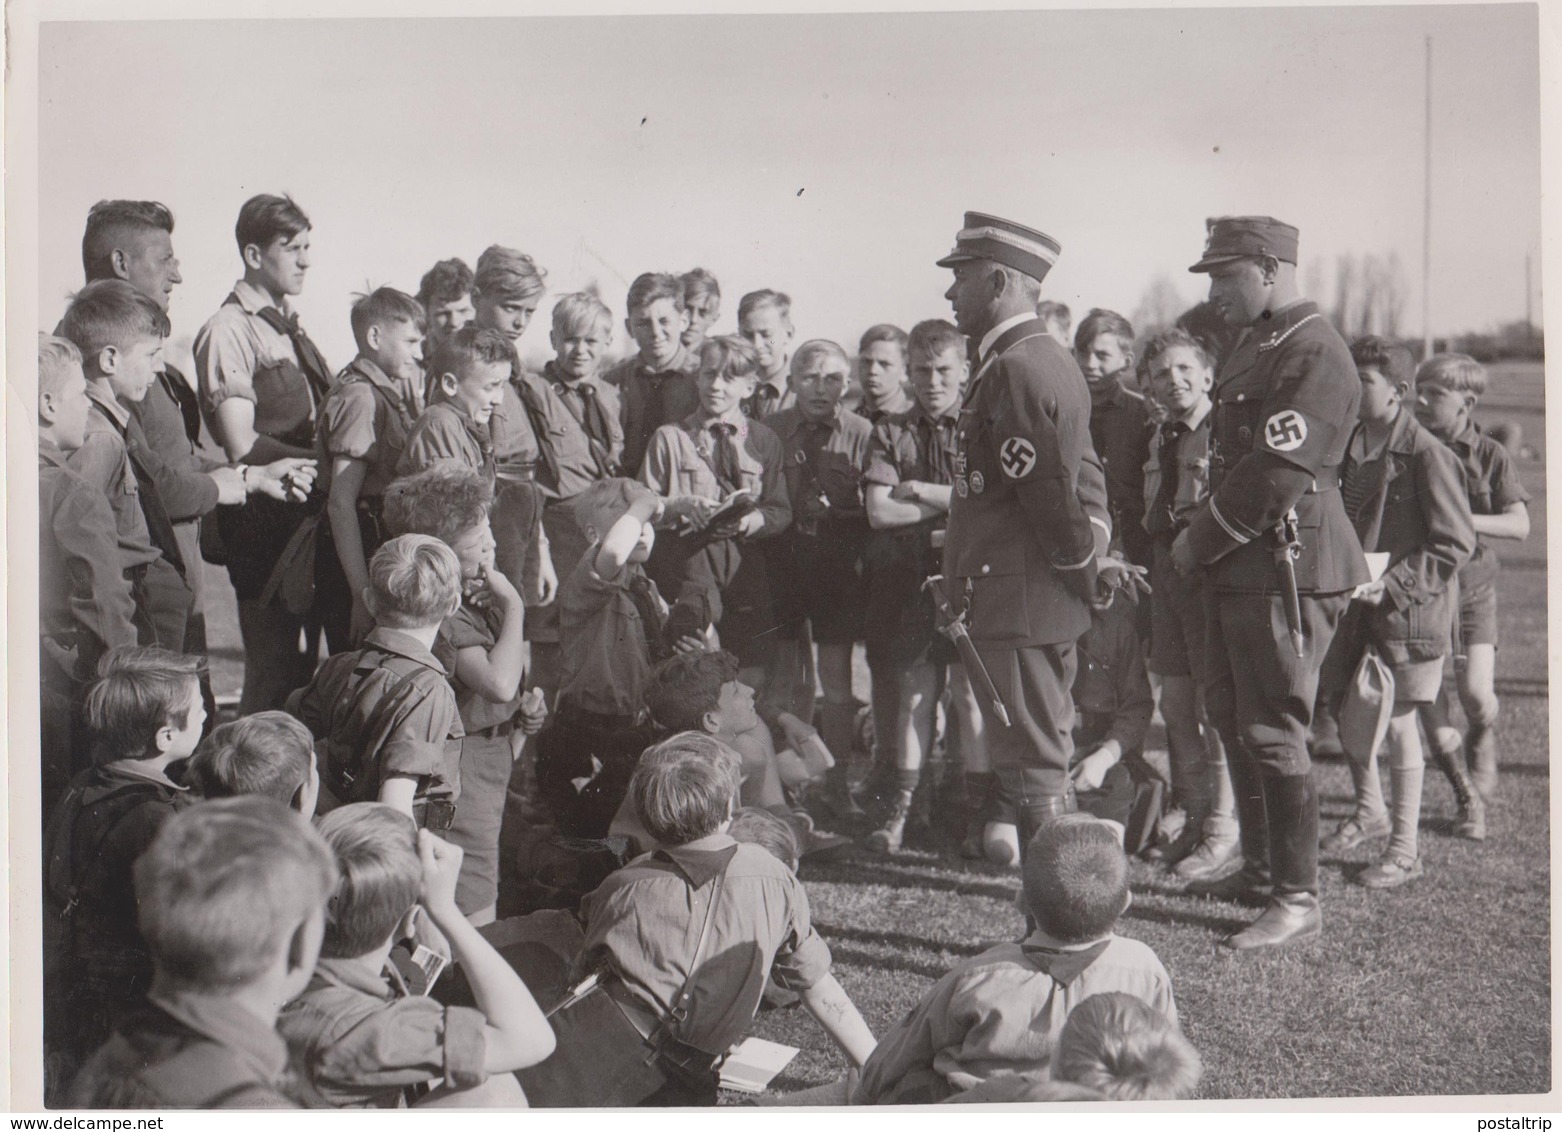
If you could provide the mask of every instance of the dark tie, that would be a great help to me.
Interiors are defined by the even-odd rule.
[[[586,381],[581,381],[572,388],[561,383],[560,389],[572,392],[578,396],[581,406],[581,425],[589,441],[599,476],[603,478],[617,473],[610,455],[612,439],[608,421],[594,385]]]
[[[1162,427],[1157,456],[1161,477],[1155,503],[1148,517],[1148,528],[1151,534],[1160,534],[1174,529],[1176,524],[1176,503],[1180,471],[1177,449],[1182,438],[1190,432],[1189,426],[1183,421],[1169,421]]]
[[[297,356],[300,368],[314,391],[316,404],[323,401],[331,386],[331,372],[322,354],[299,324],[297,313],[286,315],[274,307],[268,306],[260,308],[259,317],[275,330],[289,338]]]
[[[761,382],[747,405],[749,415],[752,419],[761,420],[769,415],[778,403],[781,395],[778,390],[767,382]]]
[[[665,619],[652,594],[652,582],[647,576],[638,572],[631,576],[628,587],[628,593],[642,621],[651,662],[655,664],[669,658],[672,651],[663,639],[663,627]]]
[[[954,447],[951,443],[953,422],[948,416],[935,421],[923,416],[917,422],[921,441],[920,447],[925,466],[925,473],[928,483],[949,484],[953,482],[955,468]]]
[[[732,423],[717,421],[709,427],[715,439],[715,470],[720,490],[724,498],[743,488],[743,480],[740,451],[736,437],[737,427]]]

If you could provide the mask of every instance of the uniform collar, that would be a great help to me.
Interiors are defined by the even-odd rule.
[[[185,1026],[229,1050],[256,1070],[263,1079],[274,1080],[282,1075],[288,1064],[288,1047],[277,1031],[231,998],[180,989],[171,990],[154,987],[147,995],[148,1001]]]
[[[739,844],[726,833],[717,833],[680,847],[659,847],[654,854],[675,866],[693,888],[700,888],[725,871]]]
[[[89,400],[103,412],[120,431],[124,431],[128,425],[129,413],[123,404],[119,402],[107,379],[92,379],[87,382],[86,394]]]
[[[953,426],[958,422],[959,403],[954,404],[949,411],[942,415],[937,417],[930,415],[919,402],[913,401],[912,406],[908,412],[904,414],[908,422],[914,426],[921,422],[925,421],[936,427]]]
[[[405,632],[388,627],[378,626],[366,635],[364,643],[421,664],[443,675],[449,675],[443,665],[422,643]]]
[[[770,428],[782,437],[790,437],[810,426],[823,426],[833,432],[841,426],[845,413],[844,406],[837,404],[833,416],[824,422],[812,422],[795,405],[772,416],[767,422]]]
[[[360,354],[350,363],[344,376],[357,375],[362,377],[370,384],[384,391],[396,405],[401,406],[410,402],[414,413],[418,412],[421,399],[415,383],[396,380],[387,375],[377,363],[364,355]]]
[[[685,419],[685,425],[693,432],[708,431],[713,424],[722,423],[734,425],[737,429],[737,436],[742,437],[747,435],[749,420],[743,413],[740,405],[719,416],[711,416],[701,407]]]
[[[1475,447],[1480,434],[1472,416],[1467,418],[1464,428],[1450,438],[1448,443],[1450,447],[1457,446],[1463,451],[1472,451]]]
[[[663,378],[688,374],[689,355],[686,348],[680,345],[678,352],[665,367],[655,367],[642,353],[636,356],[636,372],[650,378]]]
[[[430,406],[428,411],[441,410],[454,417],[475,434],[482,426],[474,420],[460,403],[452,399],[447,399],[436,402]],[[499,407],[495,407],[494,413],[499,414]]]
[[[1190,432],[1196,430],[1206,419],[1213,407],[1213,402],[1207,394],[1202,402],[1202,407],[1197,406],[1187,414],[1173,418],[1168,418],[1168,423],[1174,421],[1184,424]]]
[[[102,766],[101,779],[105,784],[126,784],[144,782],[149,782],[175,792],[187,792],[187,788],[176,783],[169,778],[164,767],[154,767],[148,764],[146,760],[134,759],[120,759]]]
[[[557,365],[555,361],[551,360],[544,364],[543,374],[544,380],[553,385],[557,385],[570,390],[575,390],[585,386],[589,386],[596,390],[597,384],[595,377],[587,377],[576,380],[567,379]]]
[[[863,415],[867,415],[871,412],[887,416],[903,414],[911,411],[916,405],[915,399],[909,395],[905,388],[901,387],[891,399],[889,404],[874,406],[870,411],[865,404]]]
[[[241,278],[235,283],[232,293],[239,306],[249,314],[258,315],[261,310],[268,307],[279,310],[284,316],[290,316],[291,310],[285,298],[281,304],[273,302],[269,294],[260,288]]]
[[[980,359],[985,359],[995,347],[999,339],[1008,331],[1026,322],[1033,321],[1041,323],[1033,312],[1021,312],[999,323],[988,331],[982,338],[979,346],[978,355]]]
[[[1320,313],[1316,303],[1305,299],[1300,299],[1287,306],[1272,312],[1270,318],[1262,320],[1248,329],[1256,349],[1262,351],[1275,347],[1303,322]]]

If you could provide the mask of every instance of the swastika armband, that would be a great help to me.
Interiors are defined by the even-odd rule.
[[[1033,443],[1023,437],[1011,437],[1002,443],[999,454],[999,462],[1004,475],[1011,480],[1020,480],[1029,474],[1036,465],[1037,454]]]
[[[1263,427],[1263,439],[1266,446],[1275,452],[1291,452],[1299,448],[1306,442],[1308,435],[1308,426],[1306,418],[1293,409],[1285,409],[1277,412],[1270,416]]]

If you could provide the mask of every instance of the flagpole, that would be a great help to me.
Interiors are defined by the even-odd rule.
[[[1425,121],[1424,144],[1424,198],[1422,263],[1423,273],[1423,360],[1433,354],[1433,339],[1431,321],[1431,222],[1432,158],[1431,153],[1432,121],[1432,38],[1429,34],[1425,37]]]

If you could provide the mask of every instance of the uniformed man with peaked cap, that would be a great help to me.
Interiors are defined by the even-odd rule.
[[[1339,494],[1339,476],[1360,400],[1359,379],[1347,345],[1314,304],[1302,298],[1295,283],[1298,229],[1269,217],[1245,216],[1209,220],[1204,254],[1189,270],[1210,275],[1210,300],[1226,323],[1242,331],[1217,373],[1212,414],[1210,497],[1175,541],[1171,555],[1179,571],[1205,571],[1212,685],[1206,692],[1207,711],[1226,744],[1238,806],[1244,864],[1242,872],[1200,889],[1210,895],[1261,904],[1266,908],[1255,922],[1222,942],[1237,950],[1274,946],[1318,935],[1322,923],[1318,899],[1318,802],[1306,743],[1321,662],[1352,590],[1369,578],[1362,551]],[[1277,524],[1295,515],[1290,570],[1283,568]],[[1297,599],[1291,613],[1287,609],[1288,573],[1294,573]],[[1301,629],[1303,654],[1298,657],[1290,631]]]
[[[1050,336],[1034,312],[1041,282],[1061,252],[1057,242],[1040,232],[987,214],[968,212],[952,253],[937,262],[956,276],[948,292],[957,327],[978,349],[959,417],[956,473],[942,566],[952,604],[967,611],[970,635],[1013,721],[1007,727],[986,704],[990,753],[1007,808],[1017,820],[1022,848],[1042,821],[1076,808],[1067,768],[1073,752],[1071,689],[1076,668],[1075,643],[1089,624],[1089,603],[1096,597],[1097,563],[1110,531],[1101,466],[1090,444],[1088,388],[1071,354]]]

